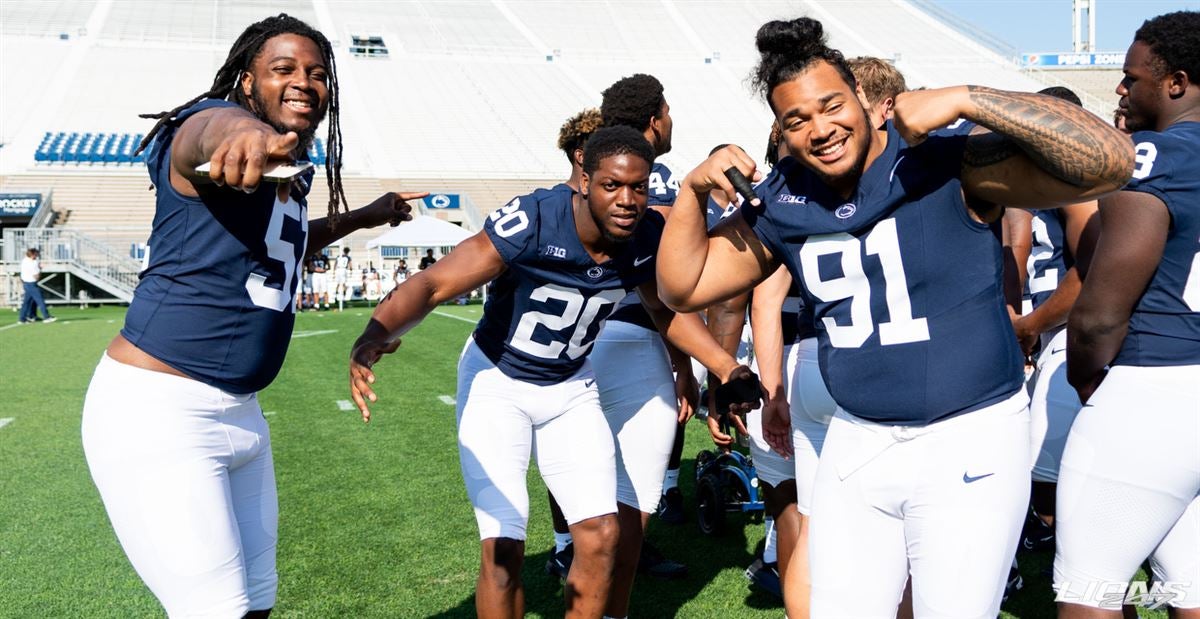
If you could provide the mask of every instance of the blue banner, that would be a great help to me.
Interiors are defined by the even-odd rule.
[[[439,193],[428,196],[423,199],[427,208],[439,210],[452,209],[460,209],[460,196],[456,194]]]
[[[1022,54],[1023,65],[1050,68],[1100,67],[1109,68],[1119,68],[1123,66],[1125,59],[1125,52],[1083,52],[1079,53],[1044,53]]]
[[[41,194],[31,193],[0,193],[0,217],[8,219],[30,218],[35,212],[40,205],[42,198]]]

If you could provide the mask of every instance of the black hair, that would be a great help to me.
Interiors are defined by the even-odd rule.
[[[805,16],[788,21],[778,20],[767,22],[760,27],[756,35],[756,46],[760,54],[760,60],[753,72],[751,80],[753,88],[761,94],[769,105],[770,96],[775,87],[810,68],[813,63],[823,60],[835,68],[852,91],[856,88],[856,80],[843,54],[827,46],[827,38],[819,21]]]
[[[712,148],[709,153],[710,157],[718,151],[728,146],[728,143],[722,143]]]
[[[637,74],[620,79],[602,92],[601,112],[605,126],[627,126],[642,132],[649,127],[652,119],[660,117],[665,102],[663,85],[657,78],[646,74]]]
[[[782,133],[777,123],[772,123],[767,144],[765,158],[765,162],[773,168],[779,163],[779,145],[782,138]]]
[[[341,177],[342,153],[342,139],[340,127],[338,85],[333,49],[328,39],[320,32],[298,19],[283,13],[249,25],[233,44],[224,63],[218,70],[208,91],[168,111],[138,115],[142,118],[154,119],[158,121],[141,142],[136,152],[144,150],[164,126],[175,121],[178,114],[203,99],[222,99],[234,102],[247,109],[252,109],[240,85],[242,75],[247,72],[267,41],[274,37],[285,34],[294,34],[310,39],[320,48],[327,70],[328,100],[327,150],[326,175],[330,191],[328,211],[331,222],[336,222],[337,216],[347,203]]]
[[[1082,108],[1082,102],[1076,93],[1067,87],[1059,86],[1052,86],[1039,91],[1038,94],[1047,95],[1064,100]]]
[[[1159,78],[1176,71],[1184,71],[1191,83],[1200,83],[1200,11],[1178,11],[1155,17],[1144,22],[1135,33],[1134,40],[1147,44],[1154,57],[1153,64]]]
[[[630,154],[635,155],[645,160],[648,166],[652,164],[655,158],[653,149],[642,133],[628,126],[603,127],[592,134],[584,148],[583,171],[589,175],[595,172],[603,159],[613,156]]]

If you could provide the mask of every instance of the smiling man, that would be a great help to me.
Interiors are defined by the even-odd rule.
[[[565,185],[519,197],[490,215],[482,231],[463,242],[441,261],[409,278],[381,302],[350,355],[351,394],[368,420],[368,402],[375,402],[373,365],[440,303],[494,281],[484,314],[459,360],[457,411],[461,467],[481,537],[481,563],[475,605],[480,617],[523,617],[524,596],[521,578],[528,510],[526,475],[531,447],[535,445],[539,471],[561,508],[574,541],[574,559],[566,580],[567,617],[601,617],[609,596],[618,535],[616,462],[613,438],[601,408],[589,354],[604,323],[621,299],[635,289],[663,334],[686,354],[699,359],[723,379],[754,377],[716,345],[696,315],[676,315],[660,303],[655,293],[654,264],[664,218],[647,207],[647,189],[654,152],[641,133],[625,126],[597,130],[586,143],[580,193]]]
[[[996,617],[1029,493],[1029,423],[1020,352],[1003,304],[997,204],[1053,208],[1117,190],[1133,171],[1133,147],[1123,135],[1080,108],[1048,96],[965,86],[900,94],[885,132],[871,126],[863,96],[841,52],[827,46],[822,24],[809,18],[764,23],[755,40],[761,55],[754,82],[773,111],[790,153],[756,189],[763,208],[746,207],[707,233],[701,208],[712,189],[733,190],[724,172],[732,166],[752,176],[754,161],[733,146],[718,152],[686,176],[663,234],[657,265],[660,296],[673,309],[687,312],[749,289],[782,265],[788,269],[814,313],[822,377],[838,407],[822,447],[812,492],[810,548],[813,617],[894,617],[910,572],[916,617]],[[789,420],[770,408],[764,412],[764,434],[774,449],[789,450]],[[934,134],[960,117],[988,129],[972,136]]]
[[[273,381],[284,360],[294,322],[294,299],[302,257],[355,230],[410,218],[408,200],[425,194],[386,194],[364,208],[337,216],[346,198],[341,188],[336,76],[331,45],[321,33],[285,14],[250,25],[238,38],[207,92],[171,111],[145,116],[159,119],[142,144],[157,197],[150,256],[119,335],[111,342],[95,372],[84,403],[82,435],[89,467],[121,544],[134,567],[171,616],[266,617],[274,605],[278,580],[275,561],[278,509],[269,432],[255,394]],[[300,160],[324,117],[329,116],[329,217],[308,222],[306,198],[312,177],[310,172],[289,183],[261,183],[267,163]],[[206,176],[195,168],[206,161],[212,167]]]

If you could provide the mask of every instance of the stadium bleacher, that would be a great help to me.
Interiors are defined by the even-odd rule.
[[[1114,100],[1111,76],[1101,71],[1041,72],[1023,70],[1006,52],[949,22],[921,0],[769,0],[741,3],[682,0],[664,3],[613,0],[603,3],[549,3],[536,0],[507,0],[496,3],[447,0],[339,4],[273,1],[136,3],[65,0],[5,0],[0,7],[0,54],[22,61],[0,63],[0,186],[34,185],[53,189],[59,224],[111,238],[123,251],[148,231],[153,214],[144,170],[132,152],[152,123],[137,114],[169,109],[205,90],[233,40],[248,23],[283,10],[323,29],[337,48],[344,150],[343,167],[352,206],[365,204],[387,189],[458,191],[485,213],[536,187],[556,183],[568,173],[567,162],[554,145],[560,123],[583,108],[600,104],[600,91],[618,78],[638,72],[655,74],[664,84],[675,123],[674,148],[663,160],[682,175],[719,143],[741,143],[759,160],[771,118],[767,107],[749,89],[747,78],[757,58],[753,34],[765,20],[807,15],[823,20],[833,43],[848,55],[876,55],[896,62],[913,87],[969,82],[1028,91],[1063,82],[1089,93],[1092,111],[1107,115]],[[379,39],[390,53],[371,57],[349,53],[355,37]],[[317,138],[308,157],[319,165],[326,163],[326,141]],[[311,199],[315,213],[327,197],[322,173]]]
[[[35,162],[49,164],[93,164],[130,165],[144,162],[145,152],[134,154],[145,134],[112,133],[46,132],[34,156]],[[324,141],[317,137],[308,150],[308,158],[314,165],[321,166],[325,165],[327,157]]]

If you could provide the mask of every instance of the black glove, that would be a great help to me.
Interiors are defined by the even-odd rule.
[[[758,377],[748,366],[743,365],[738,367],[731,373],[728,381],[717,386],[715,392],[715,404],[717,417],[723,417],[731,412],[742,414],[759,407],[761,403],[762,391]],[[736,406],[738,410],[730,411],[731,406]]]

